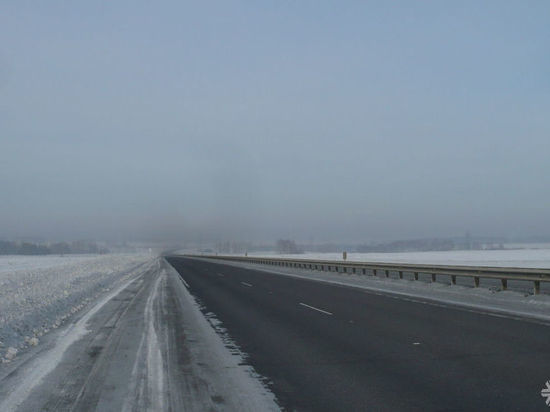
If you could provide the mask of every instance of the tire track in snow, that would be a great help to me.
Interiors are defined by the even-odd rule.
[[[25,372],[17,386],[0,405],[0,410],[14,410],[25,401],[34,388],[41,384],[45,377],[58,365],[67,349],[73,344],[89,332],[87,325],[88,321],[107,303],[136,280],[141,277],[142,273],[137,276],[132,278],[121,285],[112,292],[103,298],[79,320],[73,325],[63,332],[54,347],[42,355],[36,362],[32,362],[29,368]]]
[[[144,313],[144,323],[146,331],[142,336],[138,350],[137,356],[133,367],[129,391],[122,410],[125,412],[136,410],[146,410],[157,411],[164,410],[164,386],[165,372],[163,366],[163,360],[158,337],[155,326],[155,311],[154,306],[155,302],[158,298],[159,286],[164,277],[164,272],[159,269],[157,273],[159,273],[146,303]]]

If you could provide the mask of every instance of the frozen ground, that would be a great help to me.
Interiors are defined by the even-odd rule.
[[[0,363],[9,363],[22,349],[39,344],[42,337],[50,331],[57,328],[74,314],[107,292],[130,275],[134,268],[153,257],[145,254],[111,254],[99,256],[86,255],[74,256],[4,256],[0,258]]]
[[[279,410],[274,397],[251,366],[246,365],[244,357],[228,339],[213,314],[206,319],[198,304],[187,290],[179,274],[165,260],[146,258],[146,262],[120,276],[111,289],[51,335],[38,347],[28,351],[0,369],[0,411],[76,410],[123,411],[178,411],[182,410],[203,411],[262,411]]]
[[[493,250],[453,251],[414,252],[398,253],[348,253],[347,260],[355,261],[430,264],[484,266],[513,267],[536,268],[550,268],[550,248],[545,249],[515,249]],[[342,260],[342,253],[312,253],[308,252],[303,254],[283,255],[276,254],[277,257],[284,257],[300,259]],[[249,256],[267,256],[267,253],[250,253]]]

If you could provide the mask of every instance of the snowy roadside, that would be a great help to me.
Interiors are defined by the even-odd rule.
[[[0,260],[0,364],[11,362],[19,352],[29,347],[38,345],[44,335],[59,327],[71,317],[133,274],[133,269],[152,258],[149,254],[113,254],[113,255],[65,257],[5,257]]]
[[[529,318],[547,323],[550,322],[550,295],[546,294],[534,295],[512,290],[500,291],[493,288],[476,288],[458,285],[451,285],[437,282],[433,283],[403,279],[387,278],[382,278],[366,275],[359,275],[292,268],[278,267],[240,262],[214,260],[203,258],[197,258],[210,262],[240,267],[272,273],[324,282],[336,285],[360,288],[377,293],[393,295],[400,299],[417,300],[422,303],[436,305],[453,305],[462,307],[466,309],[493,314],[499,316]]]
[[[241,351],[236,343],[230,338],[222,324],[212,312],[204,313],[205,308],[201,305],[189,291],[180,275],[168,262],[164,261],[165,275],[168,283],[175,294],[183,319],[182,323],[187,342],[196,342],[200,344],[191,344],[187,346],[189,363],[185,367],[187,382],[182,410],[227,410],[250,411],[280,411],[275,395],[269,390],[267,383],[246,360],[246,354]],[[223,408],[219,403],[223,398]]]
[[[538,249],[514,249],[492,250],[462,250],[417,252],[359,253],[355,252],[347,254],[347,260],[353,262],[373,262],[448,265],[484,266],[501,267],[542,268],[550,268],[550,248],[540,248]],[[287,258],[294,259],[313,259],[342,261],[342,253],[321,253],[307,252],[300,254],[282,254],[254,252],[247,255],[251,256]]]

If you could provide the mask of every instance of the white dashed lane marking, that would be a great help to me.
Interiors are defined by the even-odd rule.
[[[304,303],[300,302],[299,304],[302,306],[306,307],[310,309],[314,310],[327,315],[333,315],[333,313],[308,305]]]

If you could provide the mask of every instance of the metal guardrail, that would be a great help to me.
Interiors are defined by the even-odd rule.
[[[378,271],[382,271],[387,278],[391,272],[397,272],[402,280],[405,273],[411,273],[414,280],[419,280],[419,274],[431,274],[432,283],[436,281],[437,276],[441,275],[450,276],[451,284],[456,284],[456,277],[466,277],[473,278],[474,287],[479,287],[480,278],[499,279],[503,290],[507,289],[508,280],[528,281],[533,283],[533,294],[540,294],[540,282],[550,282],[550,269],[505,267],[465,266],[451,265],[431,265],[373,262],[359,262],[328,260],[296,259],[268,257],[215,255],[192,255],[188,254],[184,256],[261,264],[341,273],[360,274],[365,275],[369,272],[376,277]]]

